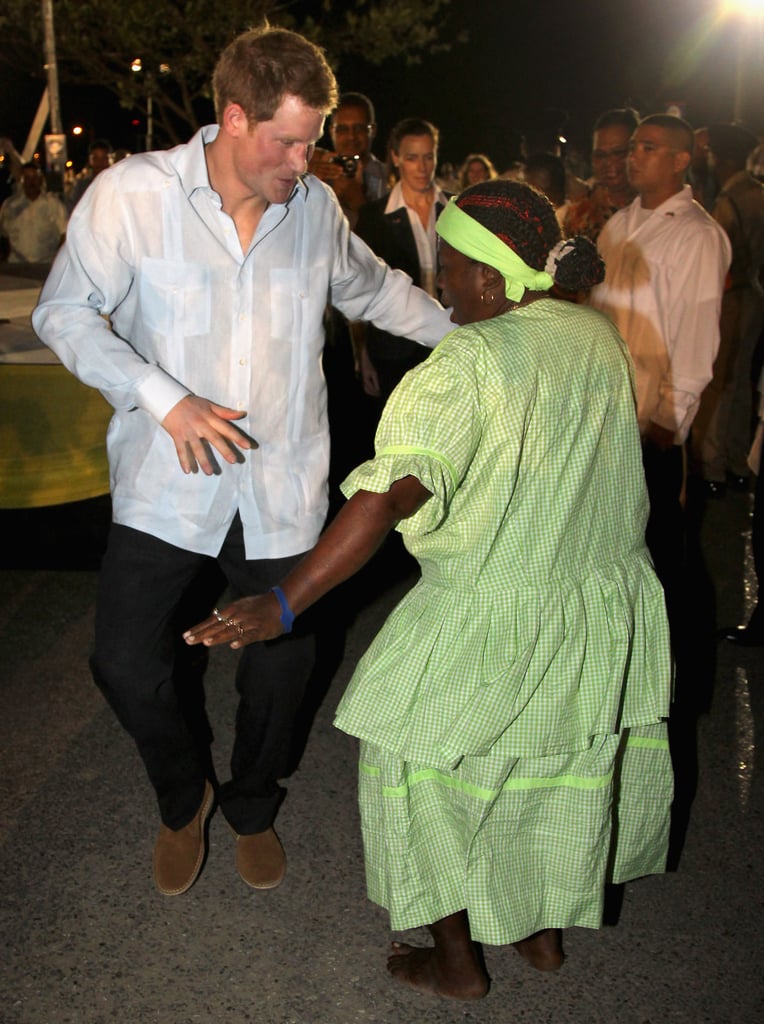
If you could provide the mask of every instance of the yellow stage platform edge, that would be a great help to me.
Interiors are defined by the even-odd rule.
[[[105,442],[107,429],[113,410],[99,392],[80,383],[62,366],[20,364],[0,365],[0,508],[30,508],[74,502],[106,494],[109,490],[109,476]]]

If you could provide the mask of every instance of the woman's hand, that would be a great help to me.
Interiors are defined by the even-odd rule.
[[[251,643],[276,638],[285,632],[281,620],[281,608],[278,600],[274,594],[269,593],[264,595],[245,597],[235,601],[221,610],[214,609],[211,616],[185,632],[182,637],[188,645],[203,643],[206,647],[227,643],[234,649],[239,649]]]
[[[293,616],[301,614],[327,592],[351,576],[371,558],[396,523],[414,514],[432,495],[415,476],[409,475],[394,482],[388,491],[382,493],[359,491],[347,502],[320,538],[317,544],[281,581],[282,593]],[[227,643],[236,650],[254,642],[276,638],[284,632],[281,602],[273,592],[264,595],[241,598],[222,610],[214,609],[210,617],[185,632],[182,636],[188,645],[203,643],[206,647]]]

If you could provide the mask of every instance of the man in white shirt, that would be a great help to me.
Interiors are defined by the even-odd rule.
[[[659,114],[643,118],[631,139],[627,168],[629,180],[638,195],[631,204],[608,219],[597,244],[606,266],[606,281],[592,290],[590,303],[612,319],[626,342],[634,361],[638,419],[643,439],[643,457],[652,510],[646,536],[661,580],[666,588],[670,611],[678,603],[684,530],[681,502],[684,480],[683,448],[703,391],[710,380],[719,343],[719,317],[725,277],[731,256],[728,239],[717,223],[693,200],[691,188],[684,183],[694,144],[692,128],[680,118]]]
[[[53,260],[66,232],[67,214],[61,199],[44,191],[42,172],[36,164],[30,162],[24,165],[21,171],[21,189],[17,194],[6,199],[0,208],[0,234],[9,240],[9,263],[49,263]]]
[[[245,32],[220,56],[213,79],[218,125],[205,127],[187,144],[166,152],[136,155],[99,175],[74,212],[66,245],[54,266],[34,315],[35,330],[81,380],[100,389],[116,409],[108,434],[114,520],[101,573],[92,666],[95,679],[137,745],[157,794],[162,823],[154,854],[154,878],[161,893],[185,893],[199,873],[205,854],[205,824],[216,798],[237,839],[236,864],[242,879],[257,890],[277,886],[285,873],[285,855],[272,825],[284,791],[276,781],[285,774],[293,723],[313,661],[313,638],[304,626],[273,644],[252,645],[243,652],[236,678],[240,699],[230,779],[213,792],[205,755],[189,731],[174,688],[174,648],[185,624],[173,618],[182,597],[203,564],[214,557],[238,593],[267,592],[316,540],[326,517],[328,448],[325,389],[320,367],[326,297],[350,318],[368,318],[432,347],[451,327],[447,312],[404,277],[385,266],[351,233],[332,191],[304,171],[337,95],[335,79],[320,50],[294,32],[267,28]],[[289,629],[291,614],[277,587],[271,595]],[[233,647],[237,645],[239,626],[229,619]]]

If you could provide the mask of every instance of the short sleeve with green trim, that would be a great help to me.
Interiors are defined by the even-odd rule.
[[[342,484],[343,493],[349,497],[360,489],[382,494],[397,480],[409,475],[414,476],[434,495],[415,515],[399,524],[398,530],[405,535],[422,534],[433,530],[441,524],[455,494],[471,465],[480,443],[483,425],[478,403],[478,384],[476,364],[480,357],[479,346],[470,344],[470,329],[464,328],[445,339],[428,359],[406,375],[390,397],[383,414],[375,440],[376,457],[356,469]]]

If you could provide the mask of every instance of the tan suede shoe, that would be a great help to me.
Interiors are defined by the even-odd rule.
[[[184,893],[193,885],[202,867],[206,850],[205,825],[214,805],[214,792],[210,783],[206,780],[204,793],[200,807],[193,819],[184,827],[178,830],[173,830],[162,824],[153,853],[153,871],[155,883],[160,892],[166,895],[178,895]]]
[[[263,890],[275,888],[282,882],[286,872],[286,856],[280,841],[272,827],[262,832],[246,835],[236,835],[236,867],[243,881],[255,889]]]

